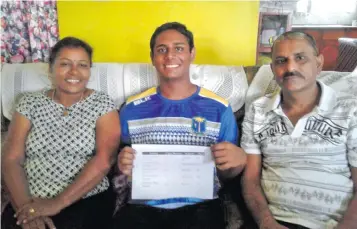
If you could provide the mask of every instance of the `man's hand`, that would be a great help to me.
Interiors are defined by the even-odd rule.
[[[221,170],[227,170],[233,168],[244,167],[246,163],[247,159],[246,153],[240,148],[233,144],[228,142],[222,142],[211,146],[211,150],[216,164],[216,167]]]
[[[18,225],[33,221],[35,219],[46,216],[52,216],[57,214],[62,210],[62,206],[61,201],[55,198],[51,199],[47,199],[35,198],[33,201],[19,208],[16,213],[15,216],[17,219],[17,223]]]
[[[52,229],[56,229],[56,228],[52,220],[48,217],[40,217],[38,218],[37,218],[28,223],[22,225],[22,228],[25,229],[46,229],[46,228]],[[47,224],[47,227],[46,226]]]
[[[133,162],[135,158],[135,152],[133,148],[129,147],[124,147],[120,152],[118,156],[118,166],[120,171],[124,174],[129,176],[130,174],[131,176],[133,166]]]

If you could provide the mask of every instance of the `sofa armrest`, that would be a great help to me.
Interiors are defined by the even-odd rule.
[[[255,66],[248,66],[244,67],[244,71],[245,71],[248,83],[249,86],[252,81],[254,77],[258,71],[260,67],[261,66],[257,66],[257,65]]]

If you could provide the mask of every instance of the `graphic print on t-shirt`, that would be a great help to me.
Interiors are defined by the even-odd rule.
[[[308,119],[306,123],[305,128],[303,135],[308,136],[317,135],[321,138],[333,144],[340,144],[340,140],[339,137],[347,130],[346,128],[339,125],[334,122],[329,118],[321,116],[320,117],[322,118],[315,117],[317,116],[313,116]]]
[[[267,138],[276,137],[289,134],[288,133],[287,128],[285,124],[281,118],[277,118],[276,120],[272,120],[272,122],[266,123],[268,124],[264,126],[260,129],[254,133],[255,138],[258,139],[260,140],[258,141],[263,141],[267,139]]]

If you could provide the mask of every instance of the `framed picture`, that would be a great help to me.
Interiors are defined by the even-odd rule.
[[[271,51],[271,46],[275,39],[281,34],[287,31],[291,31],[291,13],[281,13],[265,12],[261,12],[260,14],[258,30],[257,51],[257,62],[258,64],[258,59],[260,55],[269,54]]]

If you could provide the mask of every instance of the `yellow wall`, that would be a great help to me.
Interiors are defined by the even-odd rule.
[[[149,40],[155,28],[163,23],[170,21],[178,21],[185,24],[194,34],[197,53],[195,64],[255,65],[256,44],[258,25],[258,19],[259,1],[196,2],[188,1],[184,2],[142,1],[58,1],[58,14],[60,37],[75,36],[84,39],[94,47],[94,61],[99,62],[149,62]]]

